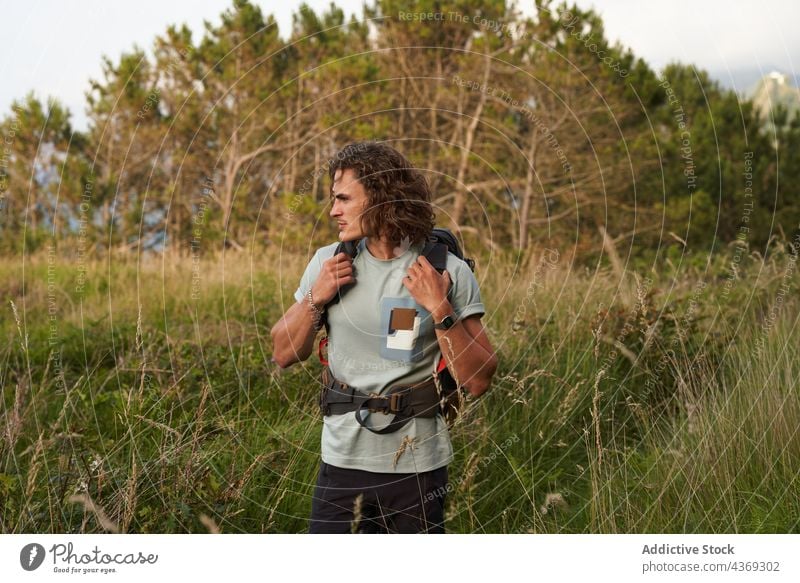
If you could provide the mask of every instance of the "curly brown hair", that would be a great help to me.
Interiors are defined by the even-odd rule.
[[[367,193],[368,202],[361,219],[362,227],[365,233],[371,233],[395,243],[402,242],[406,237],[412,243],[421,242],[429,236],[435,225],[435,217],[431,203],[430,187],[424,175],[411,164],[405,156],[392,147],[384,143],[370,141],[347,144],[328,162],[331,184],[337,171],[351,169]]]

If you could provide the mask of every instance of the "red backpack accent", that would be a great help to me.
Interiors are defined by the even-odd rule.
[[[323,349],[327,350],[328,338],[327,336],[321,339],[319,343],[318,350],[318,356],[320,361],[324,366],[328,366],[329,364],[327,359],[323,357]]]

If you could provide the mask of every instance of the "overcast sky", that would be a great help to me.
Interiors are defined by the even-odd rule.
[[[162,33],[169,24],[187,23],[194,32],[196,42],[202,33],[204,20],[218,22],[220,14],[232,4],[232,0],[140,0],[124,2],[120,0],[0,0],[0,13],[3,19],[0,61],[0,116],[8,112],[12,102],[32,90],[40,97],[56,96],[72,111],[74,124],[79,130],[86,127],[84,94],[90,78],[100,78],[102,54],[116,59],[135,44],[149,50],[155,36]],[[764,0],[758,3],[738,0],[577,0],[580,7],[593,7],[603,16],[608,38],[620,41],[657,69],[672,61],[690,62],[709,71],[726,86],[744,91],[762,75],[775,69],[790,75],[796,86],[800,61],[800,3],[796,0]],[[264,12],[274,14],[284,36],[291,26],[291,15],[302,2],[293,0],[279,2],[256,0]],[[361,15],[362,0],[339,0],[335,3],[344,8],[346,13]],[[305,0],[318,12],[328,6],[331,0]],[[527,0],[522,6],[533,5],[533,0]]]

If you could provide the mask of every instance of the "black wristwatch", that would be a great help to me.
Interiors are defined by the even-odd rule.
[[[456,324],[456,317],[452,314],[448,314],[442,318],[441,322],[438,323],[434,323],[434,329],[447,330],[451,328]]]

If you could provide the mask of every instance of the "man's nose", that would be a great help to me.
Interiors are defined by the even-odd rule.
[[[331,209],[330,214],[331,217],[336,217],[341,215],[341,209],[339,205],[336,203],[339,201],[334,201],[334,202]]]

